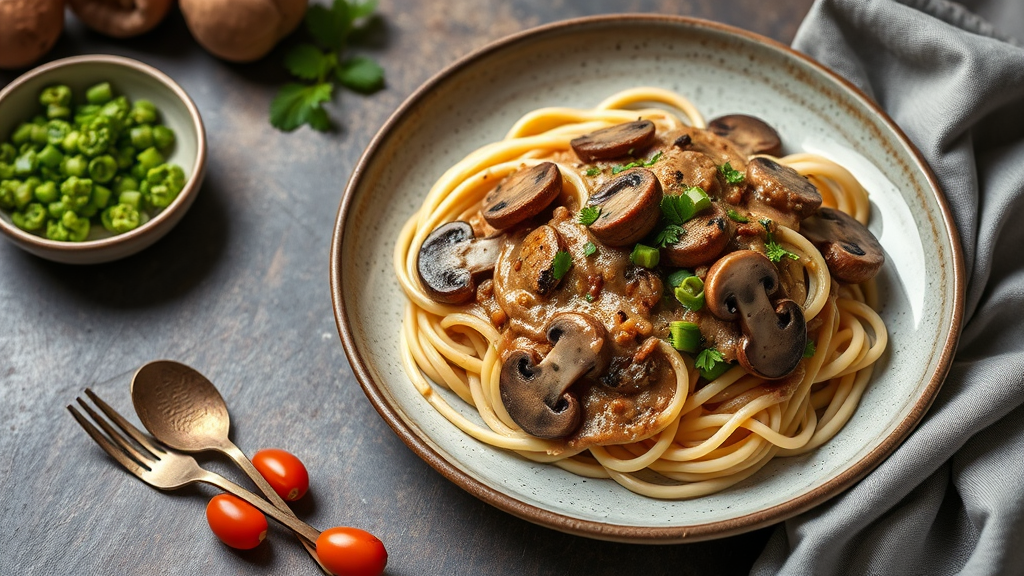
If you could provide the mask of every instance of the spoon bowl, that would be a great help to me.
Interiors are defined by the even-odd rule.
[[[138,370],[132,379],[131,396],[137,413],[144,426],[158,439],[173,448],[188,452],[211,450],[223,451],[229,442],[230,419],[225,401],[213,384],[195,369],[174,361],[160,360],[147,363]]]

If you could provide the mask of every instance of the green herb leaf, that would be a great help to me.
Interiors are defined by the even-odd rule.
[[[589,226],[597,220],[601,213],[601,206],[586,206],[580,210],[578,217],[578,222],[584,226]]]
[[[344,0],[335,0],[330,9],[316,4],[309,6],[305,16],[307,28],[316,42],[324,48],[335,50],[340,50],[344,45],[351,28],[353,18],[348,3]]]
[[[657,235],[654,242],[660,247],[665,247],[670,244],[678,242],[681,236],[685,235],[685,231],[681,226],[674,224],[668,224]]]
[[[612,174],[616,175],[628,169],[639,167],[649,167],[656,163],[662,157],[662,152],[659,151],[648,160],[646,161],[642,160],[634,161],[624,165],[620,165],[612,167]],[[632,150],[630,150],[628,154],[632,154]]]
[[[597,253],[597,246],[592,242],[588,242],[584,246],[584,253],[587,258]]]
[[[601,173],[601,169],[597,167],[591,167],[585,172],[586,176],[590,176],[590,177],[598,175]]]
[[[586,301],[591,303],[594,302],[595,299],[593,295],[589,293],[587,293],[584,298],[585,298]]]
[[[664,154],[660,151],[647,161],[642,163],[644,167],[649,167],[656,163],[662,156]]]
[[[799,256],[796,254],[785,249],[780,245],[773,241],[769,241],[766,245],[766,256],[773,262],[778,262],[785,257],[795,260],[799,260]]]
[[[612,168],[612,175],[616,175],[628,169],[633,168],[639,166],[635,162],[624,165],[617,165]]]
[[[350,13],[353,20],[366,17],[372,14],[377,8],[378,4],[378,0],[367,0],[367,1],[360,3],[353,1],[349,2]]]
[[[674,196],[672,195],[665,195],[660,204],[660,208],[662,216],[666,222],[679,226],[683,224],[693,216],[694,212],[694,208],[692,200],[685,195]]]
[[[816,346],[814,340],[808,340],[806,344],[805,349],[803,355],[804,358],[809,358],[813,357],[816,352]]]
[[[711,372],[718,363],[724,362],[724,356],[716,349],[707,348],[701,351],[698,355],[695,361],[695,365],[699,370]]]
[[[719,166],[719,171],[725,178],[728,183],[733,184],[742,183],[745,178],[744,174],[732,168],[730,163],[728,162]]]
[[[300,44],[291,49],[285,56],[284,63],[287,69],[294,75],[302,79],[323,81],[330,68],[336,65],[336,58],[331,54],[326,54],[316,47],[310,44]]]
[[[749,219],[741,214],[735,210],[730,209],[727,212],[728,217],[732,220],[739,223],[748,223]]]
[[[291,131],[304,124],[308,124],[315,129],[325,131],[330,128],[330,123],[321,105],[331,99],[333,91],[333,85],[329,83],[321,83],[308,86],[291,82],[283,87],[271,103],[270,117],[272,126],[284,131]]]
[[[342,63],[338,69],[337,76],[342,85],[353,90],[364,93],[371,93],[383,87],[383,79],[384,71],[375,61],[367,57],[357,56]]]
[[[553,276],[556,281],[562,279],[568,271],[572,265],[572,259],[570,253],[564,250],[559,250],[553,258]]]

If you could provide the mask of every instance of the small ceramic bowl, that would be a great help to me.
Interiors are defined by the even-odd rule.
[[[6,142],[17,127],[38,113],[40,91],[53,84],[69,85],[78,99],[92,85],[105,81],[110,82],[116,95],[126,95],[130,101],[145,99],[151,101],[160,111],[162,123],[175,131],[176,139],[175,148],[166,161],[182,167],[187,177],[186,184],[174,201],[144,224],[124,234],[112,235],[101,226],[93,225],[85,242],[57,242],[13,226],[9,212],[0,209],[0,231],[20,248],[46,259],[69,264],[89,264],[113,261],[136,253],[155,243],[177,224],[194,201],[205,173],[206,143],[204,126],[195,104],[181,87],[165,74],[152,67],[132,59],[107,55],[90,55],[60,59],[35,68],[15,80],[0,92],[0,141]]]

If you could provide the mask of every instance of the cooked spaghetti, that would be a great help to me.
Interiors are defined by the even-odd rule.
[[[760,146],[722,120],[709,129],[697,109],[682,96],[657,88],[637,88],[613,95],[592,109],[544,108],[527,114],[500,140],[472,152],[442,175],[402,230],[394,252],[395,271],[408,300],[400,342],[404,366],[414,386],[433,407],[459,429],[480,441],[590,478],[610,478],[633,492],[662,499],[691,498],[720,491],[750,476],[775,457],[803,454],[830,440],[852,416],[887,343],[886,327],[877,313],[873,276],[882,262],[877,241],[834,237],[830,223],[841,233],[867,233],[868,195],[848,170],[818,155],[796,154],[777,158],[779,145]],[[479,419],[467,418],[434,387],[447,388],[479,413]],[[462,242],[453,264],[420,261]],[[688,219],[678,213],[680,203],[691,207]],[[878,256],[865,272],[863,258]],[[735,279],[753,278],[750,289]]]

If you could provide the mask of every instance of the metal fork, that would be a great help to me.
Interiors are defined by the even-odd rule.
[[[163,490],[173,490],[195,483],[209,484],[240,498],[290,529],[302,538],[315,546],[320,532],[292,516],[286,514],[253,493],[217,474],[201,468],[194,458],[161,445],[143,433],[87,388],[85,393],[101,411],[135,442],[140,450],[111,426],[109,422],[98,414],[80,397],[75,399],[106,434],[102,433],[72,405],[68,405],[69,410],[77,421],[100,447],[131,473],[150,485]]]

